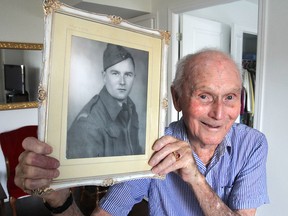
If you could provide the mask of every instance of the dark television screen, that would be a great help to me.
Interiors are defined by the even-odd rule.
[[[5,86],[5,90],[10,91],[12,91],[24,93],[25,91],[25,70],[24,65],[18,65],[4,64],[4,68]]]

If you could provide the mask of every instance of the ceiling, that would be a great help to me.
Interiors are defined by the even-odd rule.
[[[258,0],[245,0],[247,1],[258,5]]]
[[[63,0],[60,2],[62,2],[66,4],[83,10],[101,14],[115,15],[127,20],[135,17],[143,15],[148,14],[148,12],[139,11],[135,10],[118,7],[94,3],[88,2],[84,0]],[[258,4],[258,0],[241,0],[243,1],[247,1],[256,4]]]
[[[127,20],[128,19],[143,15],[148,14],[147,12],[140,11],[129,9],[111,6],[110,6],[99,4],[94,3],[86,2],[82,0],[73,0],[75,1],[67,0],[60,1],[66,4],[83,10],[101,14],[115,15]]]

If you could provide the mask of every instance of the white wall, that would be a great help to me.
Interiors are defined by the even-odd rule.
[[[27,0],[23,1],[19,0],[1,0],[0,5],[0,21],[1,19],[0,26],[1,30],[0,37],[0,41],[7,41],[26,42],[43,43],[44,28],[43,25],[43,19],[42,0]]]
[[[288,35],[288,27],[287,29],[288,17],[287,11],[288,9],[288,0],[268,0],[265,18],[266,27],[264,45],[264,64],[263,71],[264,75],[263,110],[261,129],[267,136],[269,144],[269,151],[267,168],[268,174],[268,187],[271,204],[260,209],[259,213],[266,216],[275,215],[287,215],[288,173],[287,165],[288,161],[287,153],[288,151],[288,137],[287,128],[288,117],[287,113],[288,107],[288,102],[287,98],[288,92],[288,51],[287,53],[288,47],[287,41]]]
[[[120,0],[122,1],[116,0],[108,0],[110,1],[104,0],[83,0],[83,2],[100,4],[104,5],[115,6],[113,7],[125,8],[123,7],[133,10],[144,11],[149,12],[151,9],[151,1],[149,0],[136,0],[138,1],[132,0]],[[67,4],[69,2],[66,0]],[[70,1],[72,0],[68,0]]]
[[[237,2],[233,2],[225,4],[218,5],[211,7],[195,10],[188,12],[186,12],[190,15],[203,18],[221,22],[231,26],[235,24],[242,26],[248,27],[252,29],[257,29],[258,13],[258,5],[247,1],[235,1]],[[245,11],[245,13],[242,12]]]

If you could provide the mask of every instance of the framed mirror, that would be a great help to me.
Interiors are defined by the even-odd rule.
[[[38,106],[37,97],[38,99],[38,87],[40,78],[42,63],[42,56],[43,44],[35,43],[2,42],[0,42],[0,110],[22,109],[27,108],[37,108]]]

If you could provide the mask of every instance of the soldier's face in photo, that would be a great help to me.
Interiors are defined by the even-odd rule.
[[[110,95],[120,101],[125,100],[129,94],[132,88],[135,76],[135,68],[133,62],[130,58],[128,58],[106,69],[107,70],[103,72],[104,83]]]

